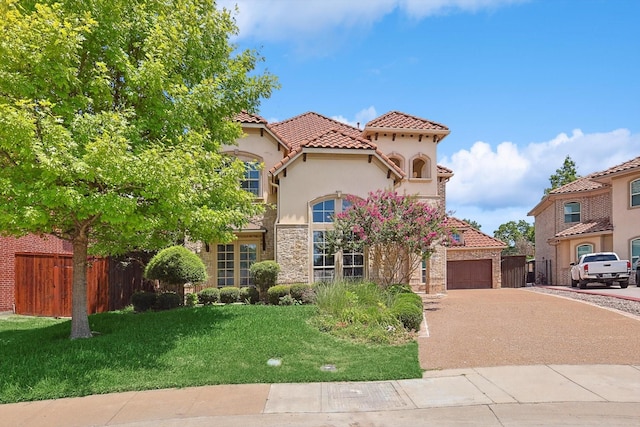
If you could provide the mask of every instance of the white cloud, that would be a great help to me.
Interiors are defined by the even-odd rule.
[[[374,23],[397,9],[410,18],[417,20],[433,15],[454,12],[474,12],[484,9],[494,9],[508,4],[524,2],[528,0],[348,0],[217,0],[218,7],[233,11],[237,4],[239,13],[234,15],[240,30],[240,38],[253,38],[265,41],[289,41],[300,42],[300,39],[313,38],[319,35],[326,37],[333,35],[336,30],[358,29],[362,30],[370,28]]]
[[[478,140],[469,150],[461,150],[448,157],[440,158],[439,163],[453,170],[454,175],[447,185],[447,209],[455,211],[454,215],[459,218],[468,218],[476,221],[483,225],[483,231],[491,235],[500,224],[510,221],[524,219],[533,223],[533,218],[525,216],[540,200],[549,184],[549,177],[560,167],[568,154],[575,163],[579,174],[583,176],[593,172],[600,171],[633,158],[640,154],[640,134],[632,134],[626,129],[620,129],[609,132],[585,134],[577,128],[569,135],[563,133],[545,142],[531,143],[520,147],[511,142],[503,142],[494,147],[487,143]]]
[[[332,116],[331,118],[340,122],[356,127],[363,128],[365,124],[378,116],[378,114],[374,106],[371,106],[362,110],[361,110],[355,114],[355,120],[350,120],[341,115],[336,116]]]

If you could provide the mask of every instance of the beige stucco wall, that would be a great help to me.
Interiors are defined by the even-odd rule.
[[[625,176],[612,180],[612,200],[613,206],[612,223],[614,224],[613,239],[613,249],[621,258],[631,260],[631,240],[640,238],[640,207],[630,207],[630,183],[635,180],[640,178],[640,173]]]
[[[345,195],[349,194],[367,198],[368,193],[377,189],[393,188],[393,176],[388,180],[387,175],[388,168],[384,167],[375,157],[370,164],[367,155],[329,155],[309,153],[305,162],[301,156],[288,165],[286,177],[281,173],[279,177],[280,194],[278,200],[280,212],[279,224],[305,224],[309,222],[309,202],[331,195]]]

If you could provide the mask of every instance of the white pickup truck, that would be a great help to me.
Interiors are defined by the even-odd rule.
[[[578,263],[571,263],[571,283],[572,287],[580,286],[581,289],[585,289],[588,283],[601,283],[610,287],[615,282],[622,288],[627,288],[631,271],[631,264],[629,260],[620,260],[617,254],[613,252],[601,252],[599,253],[590,253],[581,256]]]

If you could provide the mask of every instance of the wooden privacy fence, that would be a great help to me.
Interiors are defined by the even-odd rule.
[[[502,256],[501,261],[502,287],[505,288],[511,288],[524,287],[526,283],[527,270],[526,267],[526,256],[515,255],[517,256]]]
[[[17,314],[42,316],[65,317],[71,316],[72,293],[72,256],[57,254],[16,254],[15,263],[15,302]],[[130,303],[132,293],[144,287],[146,283],[142,277],[142,266],[131,263],[126,265],[113,258],[96,258],[90,262],[87,271],[87,309],[90,314],[123,308]]]

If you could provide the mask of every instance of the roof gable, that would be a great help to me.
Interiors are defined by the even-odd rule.
[[[345,134],[357,137],[361,137],[361,131],[356,128],[329,118],[314,112],[308,112],[281,122],[272,123],[268,125],[272,132],[278,136],[291,150],[295,150],[306,141],[310,141],[331,130],[338,130]]]
[[[451,245],[450,249],[461,248],[491,248],[502,249],[508,247],[505,243],[474,228],[466,222],[453,217],[447,217],[447,226],[457,231],[462,236],[460,243],[456,243]]]
[[[365,130],[378,128],[385,129],[425,130],[434,131],[449,132],[448,128],[442,124],[397,111],[392,111],[372,120],[365,125]]]
[[[260,116],[256,114],[249,113],[244,110],[234,116],[234,120],[244,124],[262,124],[267,125],[267,120]]]

